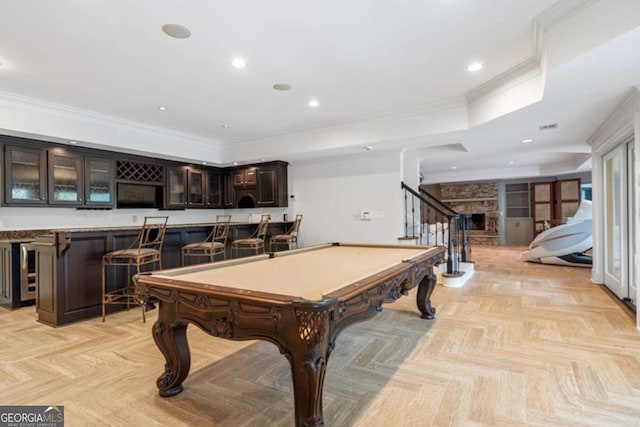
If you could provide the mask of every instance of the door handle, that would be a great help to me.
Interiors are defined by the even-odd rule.
[[[24,272],[25,271],[28,269],[28,255],[26,246],[21,246],[21,257],[22,255],[21,264],[21,268]]]

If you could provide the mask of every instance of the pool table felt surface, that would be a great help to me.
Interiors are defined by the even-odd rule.
[[[152,274],[157,278],[167,278],[189,283],[189,286],[206,288],[215,287],[223,287],[246,291],[264,292],[310,300],[321,300],[323,296],[397,265],[404,260],[411,259],[430,250],[423,247],[328,246],[323,248],[270,258],[264,258],[254,261],[249,258],[245,262],[228,265],[221,263],[212,263],[210,268],[193,269],[189,268],[169,270]]]

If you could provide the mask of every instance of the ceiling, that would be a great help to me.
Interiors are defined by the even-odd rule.
[[[636,0],[619,0],[614,11],[605,0],[482,0],[428,0],[397,2],[364,0],[310,2],[249,0],[232,2],[205,0],[176,1],[166,0],[56,0],[0,0],[0,95],[17,95],[81,112],[90,112],[196,137],[218,148],[220,163],[253,161],[263,158],[302,159],[320,156],[352,154],[368,146],[374,151],[407,148],[420,151],[422,173],[436,180],[562,173],[589,167],[589,137],[640,80],[640,9]],[[192,34],[186,39],[170,38],[161,29],[167,23],[183,24]],[[245,58],[247,66],[240,70],[229,64],[235,56]],[[477,61],[485,65],[479,72],[468,72],[467,65]],[[276,91],[271,87],[278,82],[291,85],[290,91]],[[559,128],[540,132],[539,125],[557,123]],[[581,40],[576,35],[587,27],[595,30]],[[181,146],[174,155],[190,160]],[[307,104],[313,98],[320,103],[315,109]],[[519,142],[533,137],[531,144]]]

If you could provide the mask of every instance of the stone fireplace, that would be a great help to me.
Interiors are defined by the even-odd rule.
[[[473,245],[499,245],[498,222],[499,213],[498,204],[498,188],[496,182],[492,181],[484,182],[453,183],[430,185],[426,189],[433,194],[440,197],[441,201],[448,204],[456,211],[462,214],[472,214],[472,219],[471,241]]]

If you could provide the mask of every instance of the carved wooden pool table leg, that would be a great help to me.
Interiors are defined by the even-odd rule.
[[[189,322],[179,322],[181,321],[167,322],[160,319],[154,324],[153,331],[153,336],[157,346],[164,356],[166,361],[164,372],[156,381],[160,396],[165,397],[169,397],[178,394],[183,390],[182,383],[189,373],[190,367],[190,352],[188,346],[186,335],[186,329]]]
[[[291,366],[293,384],[296,427],[315,427],[324,426],[322,397],[323,393],[323,386],[330,349],[329,340],[329,312],[325,309],[296,309],[297,330],[288,337],[286,354]]]
[[[433,270],[433,267],[430,267],[429,271],[422,280],[418,286],[417,301],[417,307],[422,314],[421,317],[425,319],[435,319],[436,309],[431,304],[430,298],[436,286],[437,277]]]

